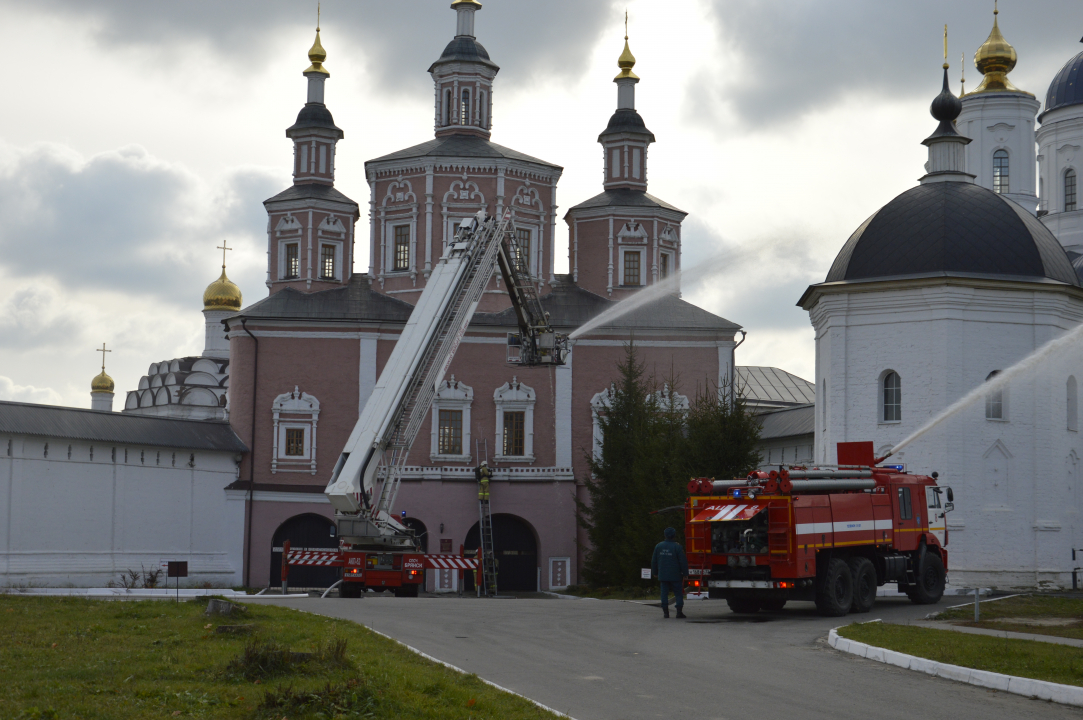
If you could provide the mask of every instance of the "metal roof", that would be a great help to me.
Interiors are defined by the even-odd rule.
[[[227,422],[173,419],[64,407],[0,401],[0,433],[40,436],[131,445],[156,446],[241,453],[249,451]]]
[[[760,439],[765,440],[814,434],[815,420],[815,404],[808,404],[757,415],[762,427]]]
[[[319,183],[302,183],[293,185],[272,197],[264,201],[264,204],[293,200],[319,199],[351,205],[356,209],[358,204],[333,187]]]
[[[1083,104],[1083,51],[1068,61],[1057,74],[1048,88],[1046,99],[1046,109],[1039,118],[1040,122],[1043,116],[1050,111],[1062,107]]]
[[[1013,280],[1047,278],[1074,286],[1080,286],[1080,280],[1057,239],[1045,225],[1021,206],[999,194],[972,183],[956,182],[939,182],[916,186],[899,195],[867,219],[849,238],[834,261],[825,282],[864,280],[916,274],[945,272],[951,275],[978,273]]]
[[[359,321],[396,322],[405,323],[413,309],[412,304],[375,292],[372,288],[368,274],[353,274],[347,287],[308,293],[289,288],[281,290],[239,312],[232,317],[319,320],[331,321],[336,320]]]
[[[557,170],[564,169],[559,166],[499,145],[477,136],[464,134],[443,136],[387,155],[366,161],[365,165],[390,161],[428,157],[508,159],[536,164]]]
[[[643,191],[622,188],[607,190],[570,208],[566,216],[570,215],[572,211],[595,208],[612,207],[635,207],[658,208],[669,210],[687,215],[686,212]]]
[[[737,366],[737,390],[751,406],[767,404],[772,405],[791,405],[811,403],[815,402],[815,384],[778,368],[754,366]]]

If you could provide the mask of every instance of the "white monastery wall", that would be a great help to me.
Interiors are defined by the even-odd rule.
[[[835,462],[836,442],[872,440],[879,454],[888,450],[968,391],[982,384],[991,371],[1006,369],[1083,319],[1083,302],[1058,293],[943,286],[824,296],[813,312],[817,353],[817,378],[827,384],[825,421],[822,405],[817,407],[817,461]],[[1049,364],[1034,376],[1018,378],[1004,391],[1004,420],[986,419],[985,404],[980,400],[892,457],[891,461],[905,463],[909,471],[924,474],[939,471],[941,484],[954,488],[956,510],[948,516],[950,581],[956,586],[974,583],[998,586],[1071,585],[1072,549],[1083,547],[1077,465],[1083,450],[1077,430],[1068,430],[1067,377],[1083,380],[1083,358],[1076,352],[1067,360]],[[902,391],[901,421],[882,422],[882,378],[889,369],[900,374]]]
[[[0,586],[105,586],[126,570],[155,569],[165,560],[188,561],[189,576],[181,586],[229,586],[242,584],[244,500],[228,500],[224,488],[236,478],[237,464],[234,453],[147,447],[127,447],[79,442],[61,438],[18,436],[0,438]]]

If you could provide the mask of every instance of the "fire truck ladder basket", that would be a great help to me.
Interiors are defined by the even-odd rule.
[[[497,577],[492,529],[492,523],[489,500],[482,497],[479,501],[479,525],[481,576],[482,583],[479,589],[481,594],[493,598],[497,597]]]
[[[428,346],[417,371],[412,377],[398,416],[392,425],[384,455],[386,471],[379,498],[373,509],[373,518],[378,520],[381,512],[389,512],[394,505],[402,473],[411,446],[431,406],[437,384],[445,373],[466,330],[473,304],[480,299],[491,273],[478,271],[484,268],[492,268],[501,243],[491,241],[494,235],[498,238],[507,233],[511,220],[509,211],[501,221],[491,220],[474,246],[474,252],[459,285],[467,290],[458,292],[438,322],[434,339]]]

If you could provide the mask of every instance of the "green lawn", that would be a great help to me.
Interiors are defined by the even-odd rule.
[[[556,717],[524,700],[426,660],[359,625],[252,602],[240,616],[208,618],[203,615],[206,599],[179,603],[163,601],[94,601],[72,598],[30,598],[0,594],[0,716],[6,720],[57,718],[163,718],[182,717],[270,719],[336,718],[515,719]],[[217,625],[253,625],[252,636],[215,633]]]
[[[948,620],[963,626],[1016,632],[1038,634],[1078,639],[1083,639],[1083,599],[1036,595],[1023,595],[980,604],[980,623],[973,623],[973,604],[944,611],[937,616],[937,620]],[[1024,621],[1043,619],[1072,620],[1070,624],[1054,625],[1044,625],[1032,624]]]
[[[839,629],[839,634],[848,639],[936,661],[982,670],[1071,685],[1083,685],[1083,649],[1031,640],[1011,640],[994,637],[967,634],[951,631],[881,623],[853,624]]]

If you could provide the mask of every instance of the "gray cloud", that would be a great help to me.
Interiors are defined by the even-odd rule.
[[[723,45],[734,50],[743,58],[740,73],[722,68],[706,68],[689,87],[688,112],[706,122],[718,122],[727,109],[744,124],[759,126],[785,122],[835,102],[850,93],[878,99],[894,97],[931,98],[939,91],[943,24],[949,24],[949,58],[953,88],[958,91],[960,51],[966,54],[967,87],[973,89],[980,77],[973,65],[973,53],[989,34],[992,20],[989,0],[911,0],[905,4],[853,0],[792,0],[780,5],[776,0],[745,0],[741,2],[711,3],[710,11]],[[1000,4],[1000,28],[1019,53],[1020,61],[1011,78],[1043,101],[1046,89],[1059,67],[1082,49],[1078,43],[1083,25],[1083,8],[1077,0],[1046,0],[1040,3],[1009,0]]]
[[[15,292],[0,309],[0,348],[11,350],[37,350],[62,348],[82,336],[82,326],[70,313],[64,313],[59,299],[54,292],[45,288],[24,288]]]
[[[47,404],[60,404],[62,400],[61,395],[51,388],[41,388],[33,386],[18,385],[8,377],[0,376],[0,400],[8,401]]]
[[[304,48],[283,48],[269,43],[276,31],[289,27],[315,27],[315,4],[283,0],[188,0],[171,3],[149,3],[136,0],[44,0],[35,7],[62,16],[79,16],[94,28],[94,34],[104,51],[124,52],[133,47],[157,49],[167,57],[178,43],[205,42],[210,50],[230,60],[229,66],[238,72],[261,67],[271,57],[293,52],[303,59]],[[369,68],[385,91],[413,94],[432,83],[425,71],[455,34],[455,16],[446,0],[414,0],[395,2],[329,0],[323,3],[323,41],[329,53],[328,66],[339,77],[349,77],[348,69],[335,64],[336,46],[358,45],[371,60]],[[574,0],[550,0],[544,3],[488,2],[476,18],[477,37],[501,69],[500,82],[516,87],[539,76],[577,78],[592,48],[592,41],[602,24],[621,22],[612,2],[578,2]],[[418,47],[428,54],[419,62]],[[2,0],[1,4],[16,4],[10,0]]]
[[[180,167],[161,162],[136,146],[101,154],[85,161],[54,145],[40,145],[16,155],[13,163],[0,169],[0,244],[4,269],[15,277],[52,276],[69,288],[96,288],[156,297],[171,303],[187,297],[210,281],[207,258],[224,236],[250,252],[263,247],[266,221],[260,202],[282,186],[282,179],[254,170],[233,172],[216,191]],[[263,278],[253,269],[250,277],[234,271],[236,281],[254,288]],[[20,298],[27,308],[41,306],[40,299]]]

